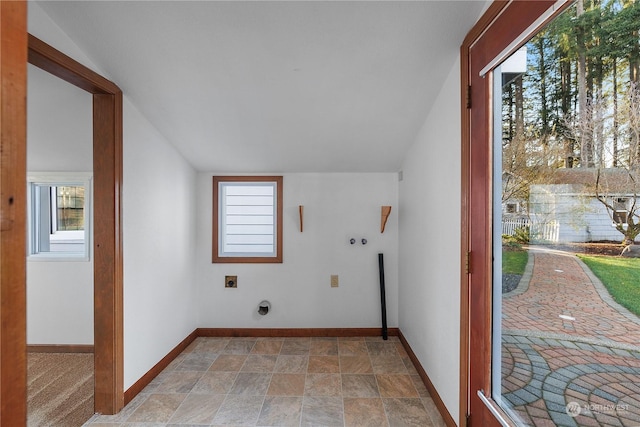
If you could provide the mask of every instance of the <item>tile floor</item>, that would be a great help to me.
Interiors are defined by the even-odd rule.
[[[398,426],[441,427],[445,424],[398,338],[393,336],[384,342],[380,337],[334,338],[201,338],[197,339],[182,353],[129,404],[119,414],[111,416],[94,416],[85,426],[137,426],[141,427],[172,426]]]

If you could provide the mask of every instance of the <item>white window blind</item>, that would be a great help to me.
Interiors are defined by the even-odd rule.
[[[276,256],[277,235],[276,231],[277,217],[276,201],[277,193],[277,182],[219,182],[219,219],[220,223],[219,256],[224,257],[234,257],[238,256],[247,257],[255,256],[264,257]]]

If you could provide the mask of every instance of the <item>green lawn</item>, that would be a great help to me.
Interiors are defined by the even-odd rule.
[[[578,255],[592,271],[602,282],[612,296],[614,300],[635,314],[640,316],[640,259],[605,256],[596,256]]]
[[[528,260],[528,252],[524,251],[502,251],[502,270],[503,274],[523,274]]]

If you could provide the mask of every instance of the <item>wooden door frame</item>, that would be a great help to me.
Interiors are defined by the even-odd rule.
[[[27,39],[27,2],[9,1],[0,1],[0,426],[15,426],[26,425],[26,272],[26,131]]]
[[[93,99],[93,224],[94,290],[94,344],[95,378],[94,408],[98,414],[115,414],[124,407],[123,364],[123,272],[121,195],[122,191],[122,91],[115,84],[35,37],[28,34],[28,62],[61,79],[92,94]]]
[[[494,1],[466,37],[461,47],[461,94],[462,140],[461,259],[461,290],[460,425],[465,427],[472,418],[474,426],[499,426],[499,422],[490,411],[489,406],[506,420],[510,419],[491,398],[491,360],[492,340],[491,336],[492,240],[492,172],[491,167],[492,142],[491,131],[492,109],[491,95],[492,75],[480,76],[480,71],[509,47],[511,53],[519,47],[509,45],[523,33],[545,12],[555,4],[556,0],[543,0],[531,1],[517,0],[505,1]],[[478,390],[485,390],[488,404],[483,403],[477,395]]]

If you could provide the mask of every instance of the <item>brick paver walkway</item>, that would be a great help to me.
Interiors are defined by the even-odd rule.
[[[517,289],[503,296],[502,347],[502,385],[503,401],[524,423],[533,426],[640,426],[640,319],[615,303],[599,281],[575,255],[548,251],[532,251],[526,273]]]

